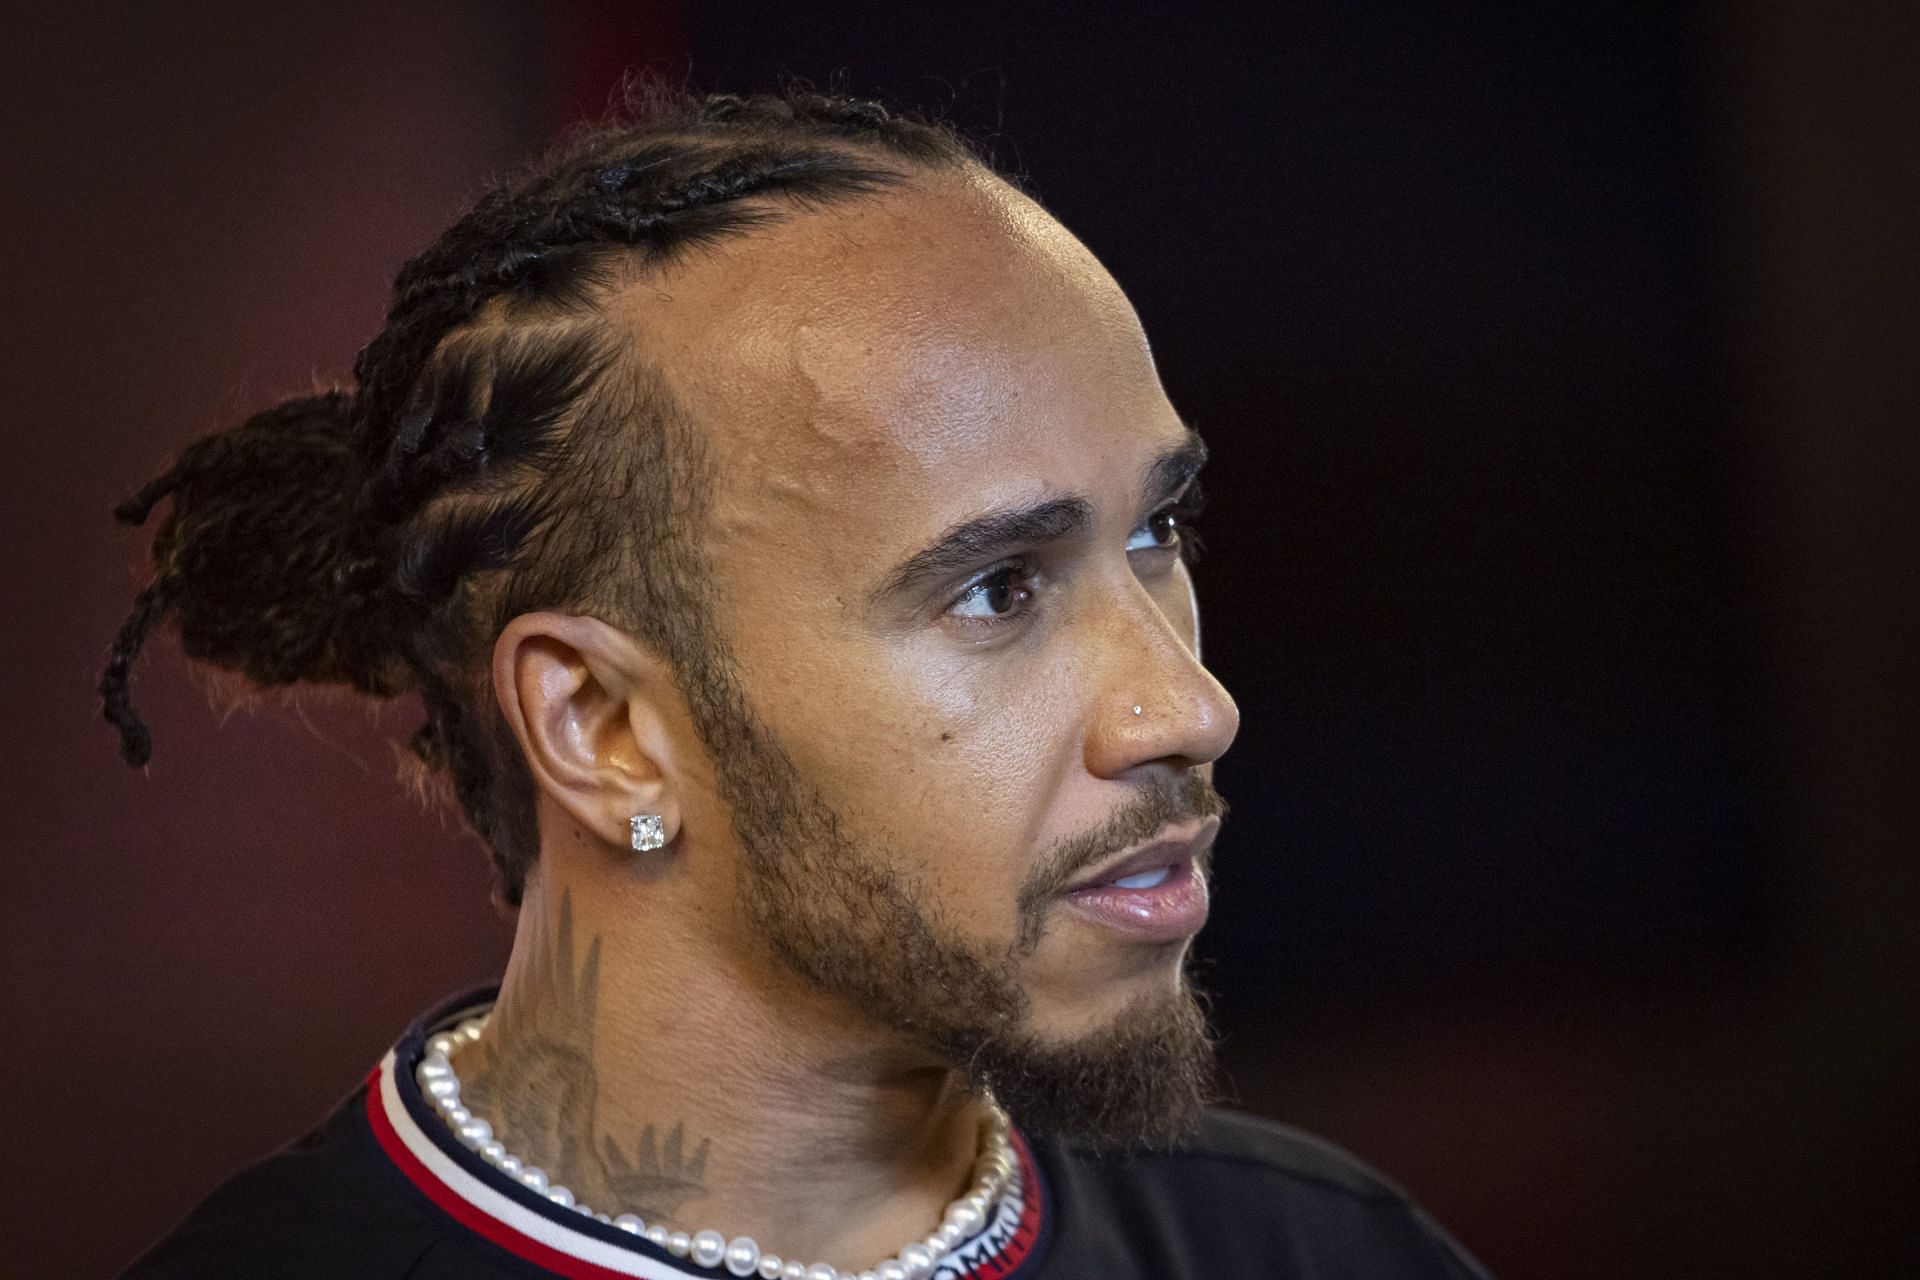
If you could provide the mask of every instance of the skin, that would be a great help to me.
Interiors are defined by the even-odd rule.
[[[945,927],[981,950],[1018,951],[1025,1031],[1047,1042],[1073,1040],[1180,988],[1187,943],[1132,943],[1052,902],[1028,945],[1020,948],[1019,894],[1048,850],[1105,822],[1146,785],[1207,768],[1235,736],[1234,703],[1200,663],[1192,581],[1156,512],[1173,495],[1148,492],[1155,463],[1193,441],[1162,390],[1137,318],[1118,286],[1081,243],[1029,201],[985,174],[923,176],[886,195],[799,213],[633,281],[610,304],[708,442],[714,501],[701,536],[717,590],[717,618],[754,713],[863,848],[879,851]],[[744,857],[707,753],[665,663],[623,632],[588,617],[539,612],[514,619],[494,647],[494,689],[538,781],[542,852],[526,893],[514,952],[488,1037],[456,1059],[477,1112],[494,1116],[503,1140],[596,1206],[750,1235],[787,1256],[862,1268],[926,1233],[969,1182],[982,1106],[926,1045],[801,979],[760,941],[740,909]],[[895,571],[953,527],[993,510],[1066,497],[1085,503],[1085,527],[1019,548],[1015,574],[1003,549],[901,589]],[[661,813],[670,844],[652,855],[627,849],[628,814]]]

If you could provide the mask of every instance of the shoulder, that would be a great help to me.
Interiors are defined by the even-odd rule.
[[[1059,1224],[1101,1228],[1090,1235],[1127,1235],[1127,1255],[1158,1258],[1157,1275],[1255,1275],[1311,1277],[1338,1274],[1416,1280],[1485,1280],[1479,1266],[1394,1183],[1333,1144],[1293,1127],[1230,1111],[1210,1109],[1190,1139],[1170,1150],[1104,1155],[1068,1143],[1038,1142],[1034,1146],[1049,1180]],[[1081,1234],[1070,1227],[1059,1237],[1062,1244]]]
[[[1202,1179],[1206,1185],[1306,1197],[1312,1200],[1345,1200],[1368,1204],[1401,1205],[1409,1202],[1403,1189],[1336,1145],[1292,1126],[1224,1109],[1208,1109],[1192,1136],[1171,1150],[1136,1151],[1119,1154],[1097,1152],[1069,1142],[1055,1145],[1056,1158],[1080,1175],[1101,1182],[1165,1181],[1189,1188]]]
[[[1163,1158],[1189,1164],[1209,1164],[1255,1172],[1339,1195],[1369,1201],[1406,1203],[1407,1196],[1403,1189],[1335,1144],[1296,1127],[1226,1109],[1207,1110],[1194,1136]]]
[[[392,1179],[364,1122],[365,1087],[345,1099],[321,1126],[285,1148],[242,1169],[219,1185],[174,1229],[131,1265],[121,1280],[172,1280],[176,1277],[279,1277],[294,1278],[351,1275],[376,1280],[406,1276],[439,1239],[432,1220],[418,1211],[406,1188]]]

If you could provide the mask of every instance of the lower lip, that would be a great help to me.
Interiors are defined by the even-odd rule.
[[[1189,859],[1174,864],[1166,879],[1150,888],[1129,889],[1110,884],[1068,892],[1061,897],[1067,906],[1089,920],[1129,940],[1144,943],[1165,943],[1191,937],[1205,924],[1209,909],[1208,888]]]

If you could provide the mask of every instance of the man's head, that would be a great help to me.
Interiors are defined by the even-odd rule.
[[[655,873],[673,878],[713,953],[748,969],[759,955],[919,1050],[990,1082],[1027,1124],[1114,1137],[1166,1137],[1189,1117],[1204,1085],[1207,1039],[1183,970],[1219,803],[1206,772],[1235,730],[1233,705],[1203,668],[1179,520],[1201,451],[1164,397],[1133,311],[1108,274],[1064,228],[933,130],[855,116],[858,126],[788,136],[679,128],[712,150],[685,172],[688,144],[667,133],[590,145],[542,235],[577,234],[591,218],[656,237],[560,247],[490,283],[472,262],[513,259],[458,228],[402,277],[388,330],[363,355],[352,410],[361,530],[333,572],[383,603],[379,626],[336,627],[331,659],[366,689],[421,688],[432,716],[421,754],[441,767],[500,863],[510,898],[555,860],[619,850],[628,812],[661,811],[674,839]],[[725,215],[672,241],[672,211],[622,209],[624,196],[677,164],[675,182]],[[181,544],[184,481],[155,555]],[[469,221],[512,228],[526,211],[483,205]],[[1172,865],[1161,889],[1096,886]],[[191,610],[170,590],[192,652]],[[912,143],[873,141],[885,123]]]

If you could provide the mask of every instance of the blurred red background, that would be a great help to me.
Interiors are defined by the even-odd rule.
[[[1221,458],[1202,579],[1212,660],[1248,717],[1220,781],[1234,803],[1205,950],[1240,1105],[1315,1128],[1401,1180],[1504,1278],[1913,1275],[1920,1266],[1915,970],[1914,432],[1915,10],[1897,4],[1497,5],[1443,15],[1411,0],[1065,14],[1024,8],[491,3],[65,6],[14,18],[5,48],[7,360],[5,705],[10,711],[0,1068],[13,1108],[0,1274],[111,1275],[233,1167],[295,1135],[349,1088],[416,1010],[497,970],[509,939],[476,844],[391,784],[393,755],[418,713],[312,698],[225,717],[167,639],[151,646],[134,688],[157,745],[146,770],[121,765],[91,688],[143,568],[144,543],[107,514],[181,444],[313,381],[340,377],[381,318],[387,281],[482,185],[600,106],[628,66],[731,91],[769,87],[785,71],[945,112],[983,138],[1106,260],[1137,300],[1173,393]]]

